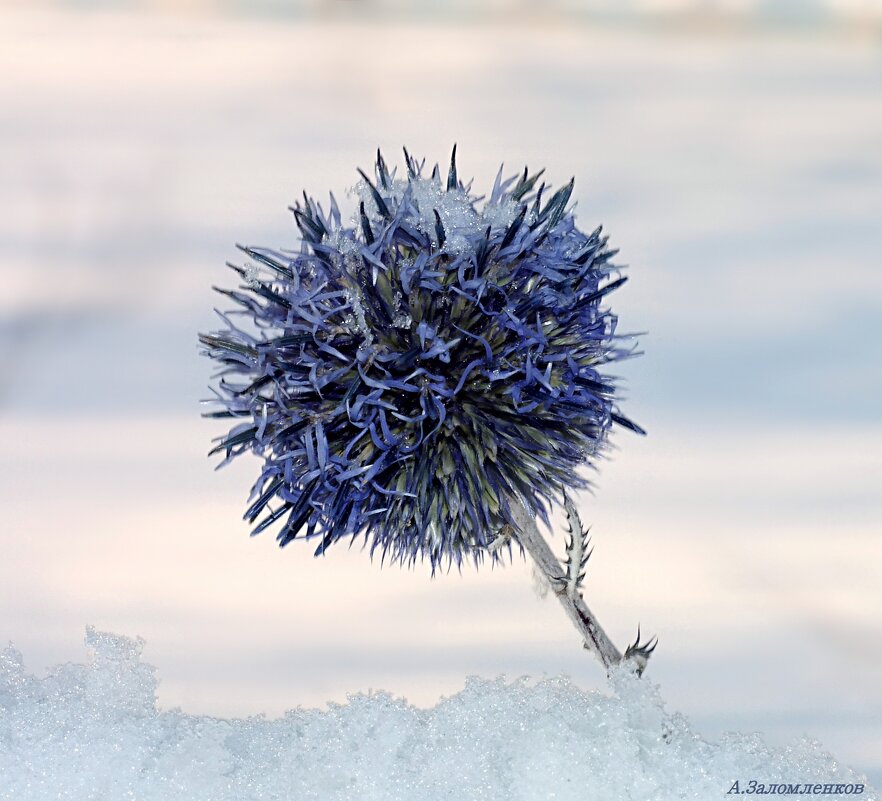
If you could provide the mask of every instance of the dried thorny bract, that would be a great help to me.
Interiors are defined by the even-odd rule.
[[[603,368],[634,352],[616,333],[616,318],[607,305],[607,296],[624,282],[600,227],[588,234],[577,229],[570,204],[573,181],[554,191],[528,171],[503,181],[501,172],[486,199],[476,198],[458,176],[454,151],[448,170],[428,172],[405,151],[405,168],[399,176],[378,153],[373,178],[361,172],[353,218],[345,223],[332,195],[327,211],[307,196],[292,209],[302,239],[296,252],[243,246],[249,264],[231,267],[243,279],[238,289],[220,290],[236,307],[222,316],[223,329],[200,337],[207,354],[219,364],[216,385],[218,408],[209,414],[236,421],[214,450],[229,458],[251,451],[264,460],[245,516],[257,533],[275,524],[281,546],[300,535],[317,540],[317,554],[338,540],[363,537],[371,552],[408,565],[425,556],[433,566],[498,558],[511,550],[506,534],[517,502],[547,521],[546,503],[559,498],[561,489],[586,486],[577,469],[600,456],[612,423],[640,430],[617,410],[617,387]]]
[[[638,675],[642,675],[652,654],[657,646],[658,641],[657,637],[653,637],[641,644],[641,634],[639,625],[635,642],[627,647],[624,657],[627,660],[631,660],[635,664]]]

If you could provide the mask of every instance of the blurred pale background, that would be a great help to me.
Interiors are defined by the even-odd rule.
[[[246,460],[216,475],[204,454],[221,427],[198,417],[211,366],[197,355],[196,332],[213,327],[211,284],[229,284],[233,242],[289,247],[297,241],[286,207],[302,192],[344,195],[379,145],[397,163],[401,145],[435,162],[459,142],[460,172],[487,188],[501,160],[511,172],[544,165],[555,184],[576,176],[577,217],[585,229],[604,222],[633,280],[613,297],[624,330],[643,331],[644,357],[627,366],[628,412],[651,432],[645,440],[624,434],[580,507],[597,543],[587,578],[587,599],[620,645],[632,640],[638,623],[661,639],[649,675],[703,733],[762,730],[775,743],[806,734],[882,783],[882,492],[882,266],[882,6],[876,2],[599,2],[410,4],[403,2],[89,2],[8,4],[0,9],[0,496],[6,520],[0,535],[0,642],[14,640],[32,669],[81,658],[85,624],[147,638],[146,658],[159,669],[161,704],[218,715],[277,714],[289,706],[343,700],[348,692],[382,687],[422,705],[459,690],[466,675],[570,674],[587,687],[603,681],[553,601],[537,601],[526,565],[459,576],[385,570],[341,546],[319,561],[300,543],[278,553],[271,535],[250,542],[240,515],[258,463]]]

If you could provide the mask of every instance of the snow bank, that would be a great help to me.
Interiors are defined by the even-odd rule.
[[[765,783],[865,784],[864,780],[807,740],[784,749],[769,749],[758,735],[729,735],[717,744],[700,739],[681,715],[666,713],[656,685],[622,672],[611,678],[610,695],[584,692],[563,678],[539,682],[469,679],[463,691],[425,711],[383,693],[351,696],[348,703],[323,710],[297,709],[277,719],[224,720],[156,709],[154,669],[140,660],[143,642],[88,629],[89,665],[61,665],[43,679],[26,674],[20,654],[11,647],[0,654],[0,798],[21,801],[57,799],[249,801],[263,799],[374,801],[486,801],[703,799],[724,799],[736,779],[745,791],[751,779]],[[877,795],[868,787],[857,798],[872,800]]]

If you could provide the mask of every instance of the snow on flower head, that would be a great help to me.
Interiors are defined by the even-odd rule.
[[[476,198],[457,176],[454,153],[446,177],[436,167],[430,175],[405,151],[406,170],[399,178],[378,153],[373,179],[364,174],[354,189],[359,206],[352,221],[344,222],[332,194],[327,212],[307,196],[292,209],[302,237],[299,252],[247,247],[248,267],[231,266],[244,281],[236,290],[220,290],[237,308],[222,316],[223,330],[199,337],[207,354],[219,364],[215,389],[220,409],[209,414],[236,421],[212,452],[225,452],[227,460],[250,450],[264,460],[245,515],[257,533],[275,525],[281,546],[298,536],[317,540],[316,555],[338,540],[363,538],[371,552],[408,565],[425,556],[433,566],[499,557],[500,549],[487,547],[512,524],[513,504],[522,503],[545,519],[545,502],[586,484],[577,469],[599,456],[613,422],[638,430],[616,409],[616,387],[602,367],[631,353],[615,334],[616,319],[606,305],[606,296],[623,283],[599,227],[590,234],[580,232],[568,207],[574,182],[553,191],[527,172],[503,181],[501,171],[487,199]]]

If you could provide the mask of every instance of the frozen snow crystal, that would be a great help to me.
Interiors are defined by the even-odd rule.
[[[385,201],[390,201],[397,207],[408,192],[415,215],[415,222],[418,229],[430,236],[437,246],[436,221],[436,211],[446,233],[446,241],[442,250],[453,255],[459,255],[473,251],[469,237],[480,235],[488,226],[495,230],[505,230],[517,216],[519,204],[509,198],[494,203],[486,202],[482,208],[477,208],[467,189],[460,187],[448,189],[438,175],[428,178],[412,178],[408,180],[393,180],[388,189],[371,187],[362,179],[351,191],[364,206],[366,214],[373,226],[381,226],[384,222],[373,198],[373,191],[379,192]],[[358,217],[353,217],[351,224],[357,228],[359,224]]]
[[[582,691],[563,677],[539,682],[469,679],[461,692],[424,711],[383,693],[351,696],[348,702],[323,711],[298,708],[273,721],[260,717],[232,721],[156,709],[154,669],[140,660],[143,642],[88,630],[86,640],[92,656],[88,665],[63,665],[41,679],[27,674],[20,654],[11,647],[0,653],[0,798],[19,801],[138,799],[142,801],[245,801],[294,799],[298,801],[576,801],[610,801],[726,798],[735,780],[771,783],[867,783],[808,740],[780,750],[767,747],[758,735],[729,735],[716,744],[699,739],[683,716],[665,711],[657,686],[621,670],[612,676],[608,694]],[[869,801],[879,798],[868,786],[859,797]]]
[[[261,272],[259,265],[253,262],[249,262],[244,267],[244,279],[247,284],[253,288],[256,288],[260,286]]]

